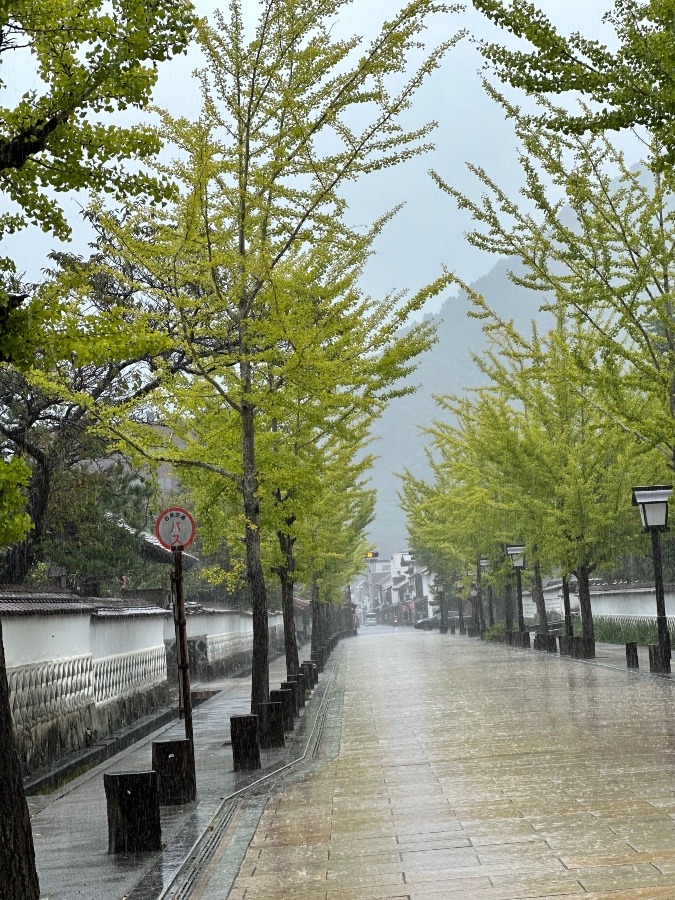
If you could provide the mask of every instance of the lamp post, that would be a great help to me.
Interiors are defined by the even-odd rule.
[[[447,605],[445,597],[445,582],[437,575],[435,575],[433,584],[438,600],[440,608],[440,621],[439,632],[442,634],[447,634],[448,630],[447,615]]]
[[[673,491],[672,485],[653,485],[655,486],[637,487],[632,489],[632,504],[638,506],[644,533],[650,532],[651,538],[656,600],[658,640],[659,644],[659,662],[657,672],[670,673],[671,645],[666,615],[661,552],[660,534],[668,530],[668,501]]]
[[[521,573],[525,565],[524,557],[525,547],[521,545],[507,545],[506,551],[510,558],[513,567],[516,573],[517,595],[518,617],[519,632],[522,636],[525,632],[525,628],[522,595],[522,578]]]

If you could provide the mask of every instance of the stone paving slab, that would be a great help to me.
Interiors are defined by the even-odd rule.
[[[229,894],[230,900],[386,900],[517,900],[523,898],[583,897],[592,900],[675,900],[675,684],[672,679],[626,671],[624,649],[599,646],[596,661],[581,661],[486,644],[463,636],[378,628],[342,644],[346,670],[337,749],[304,776],[270,795]]]

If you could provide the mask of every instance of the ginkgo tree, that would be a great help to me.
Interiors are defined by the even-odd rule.
[[[191,5],[183,0],[112,0],[4,0],[0,4],[0,104],[0,192],[4,200],[0,223],[0,238],[32,224],[62,239],[70,237],[70,226],[56,196],[77,190],[149,195],[160,201],[167,196],[170,186],[124,162],[148,158],[159,150],[160,140],[156,130],[141,124],[125,128],[115,117],[125,109],[142,110],[148,105],[157,76],[157,66],[186,48],[195,21]],[[5,812],[0,823],[0,895],[6,900],[36,900],[39,892],[28,813],[23,793],[20,768],[14,750],[2,635],[0,630],[0,806]],[[41,300],[31,299],[12,258],[4,252],[0,259],[0,360],[26,368],[46,344],[46,334],[57,310]],[[3,514],[0,536],[4,547],[20,537],[28,528],[20,488],[29,478],[29,468],[15,459],[3,461],[0,471],[0,504]]]
[[[673,313],[673,277],[675,269],[675,209],[672,179],[648,169],[659,147],[648,145],[648,158],[642,166],[629,166],[624,154],[603,137],[567,135],[549,129],[531,129],[528,116],[493,92],[513,122],[521,146],[520,157],[525,181],[519,199],[500,187],[483,168],[471,167],[484,192],[480,202],[474,201],[436,175],[437,183],[471,214],[476,226],[468,238],[476,247],[520,260],[522,265],[511,273],[512,280],[541,296],[543,308],[561,307],[587,329],[596,354],[579,355],[569,381],[576,375],[580,389],[589,384],[593,389],[593,398],[607,417],[626,429],[647,448],[657,447],[672,467],[675,456],[675,321]]]
[[[427,23],[452,8],[432,0],[414,0],[397,11],[367,46],[358,38],[339,40],[331,36],[332,23],[346,2],[263,2],[253,34],[247,35],[239,2],[230,3],[228,13],[200,26],[200,40],[207,62],[201,74],[203,109],[196,123],[162,114],[162,136],[174,149],[176,159],[159,173],[175,179],[180,197],[165,209],[139,203],[116,218],[98,213],[111,258],[138,262],[146,274],[141,291],[131,278],[128,301],[120,301],[132,329],[138,329],[132,308],[142,311],[143,325],[169,336],[184,361],[182,376],[164,371],[165,405],[185,410],[182,439],[186,441],[197,423],[187,398],[203,389],[215,402],[229,439],[215,446],[215,459],[192,441],[179,453],[174,446],[163,456],[219,474],[238,488],[245,527],[246,576],[252,594],[254,626],[252,709],[268,698],[266,587],[261,557],[261,492],[259,459],[274,442],[274,404],[283,403],[289,384],[303,377],[303,356],[293,348],[294,315],[279,315],[279,309],[294,310],[327,290],[327,259],[343,252],[367,254],[362,234],[346,226],[345,183],[400,163],[427,149],[433,122],[408,130],[401,123],[419,87],[458,38],[452,37],[431,48],[410,74],[407,61]],[[399,336],[399,329],[445,281],[440,279],[408,299],[393,295],[376,303],[349,298],[340,328],[323,342],[334,347],[333,369],[339,353],[346,382],[333,396],[334,401],[381,408],[416,355],[429,345],[429,327],[422,324]],[[148,436],[124,434],[152,456],[157,431]],[[100,420],[121,435],[126,429],[117,412]],[[324,422],[341,419],[330,405]],[[152,371],[162,374],[161,360]]]
[[[660,151],[653,161],[655,170],[672,171],[675,160],[675,107],[673,53],[675,38],[675,0],[615,0],[613,8],[602,15],[602,21],[615,32],[611,42],[604,43],[577,30],[568,36],[561,33],[541,9],[529,0],[472,0],[474,8],[510,35],[509,44],[487,40],[481,41],[481,50],[489,65],[501,80],[537,98],[566,95],[575,101],[580,97],[588,104],[587,108],[546,109],[532,117],[531,125],[536,132],[542,124],[558,133],[582,135],[591,132],[597,134],[641,127],[656,138]],[[523,41],[514,46],[513,35]]]
[[[470,398],[440,398],[439,403],[449,420],[437,422],[431,432],[437,478],[429,496],[444,508],[450,540],[461,547],[472,534],[476,503],[493,510],[493,518],[502,529],[493,537],[505,543],[524,543],[535,575],[534,598],[538,602],[540,622],[546,618],[538,579],[542,571],[577,575],[582,626],[588,653],[592,653],[594,637],[590,595],[590,575],[599,566],[614,563],[635,531],[630,502],[630,485],[662,476],[665,462],[600,412],[590,388],[571,383],[576,369],[579,377],[597,354],[592,332],[560,316],[556,327],[541,338],[535,330],[529,339],[517,333],[511,323],[501,321],[489,311],[483,298],[475,297],[483,315],[488,316],[491,349],[477,362],[490,379],[489,385],[474,392]]]

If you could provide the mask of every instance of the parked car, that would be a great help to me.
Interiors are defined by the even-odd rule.
[[[439,627],[440,621],[440,616],[432,616],[432,617],[419,620],[414,625],[414,629],[425,630],[432,630]]]

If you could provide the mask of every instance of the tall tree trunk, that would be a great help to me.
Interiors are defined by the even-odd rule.
[[[488,584],[487,590],[488,602],[488,626],[491,627],[495,624],[494,609],[494,601],[493,590],[492,585]]]
[[[513,588],[511,584],[508,584],[505,589],[504,601],[505,615],[505,627],[507,632],[513,632],[514,601],[513,594]]]
[[[538,559],[535,559],[533,570],[533,584],[532,588],[533,596],[536,606],[539,619],[539,634],[548,634],[549,630],[544,597],[540,563]]]
[[[287,675],[292,676],[299,672],[299,658],[297,645],[293,603],[294,585],[293,573],[294,569],[294,557],[293,553],[294,539],[286,533],[278,532],[278,538],[284,561],[277,569],[280,582],[282,601],[285,652]]]
[[[579,599],[582,623],[582,634],[588,646],[591,647],[594,642],[594,632],[590,593],[590,574],[592,570],[588,567],[584,566],[579,566],[576,571],[578,581],[579,593]]]
[[[20,584],[25,580],[36,560],[36,548],[44,536],[45,525],[52,485],[53,466],[46,460],[34,460],[32,473],[28,485],[28,506],[27,511],[31,519],[33,526],[23,539],[8,549],[0,563],[0,584]]]
[[[38,900],[39,888],[29,814],[23,787],[20,765],[15,746],[10,707],[10,701],[1,624],[0,625],[0,896],[1,900]]]
[[[311,653],[319,653],[323,642],[321,616],[321,605],[319,600],[316,576],[312,576],[310,599],[311,606],[312,620]]]
[[[564,630],[567,637],[572,637],[574,633],[571,612],[569,580],[568,576],[563,576],[562,581],[563,602],[564,610],[564,621],[565,625]]]
[[[242,482],[243,504],[246,523],[245,540],[247,578],[252,597],[253,625],[252,679],[251,692],[251,713],[256,715],[259,704],[269,702],[269,643],[267,598],[260,544],[260,516],[257,473],[255,459],[254,407],[248,402],[243,402],[241,408],[242,440]],[[250,365],[242,362],[243,382],[250,385]]]

